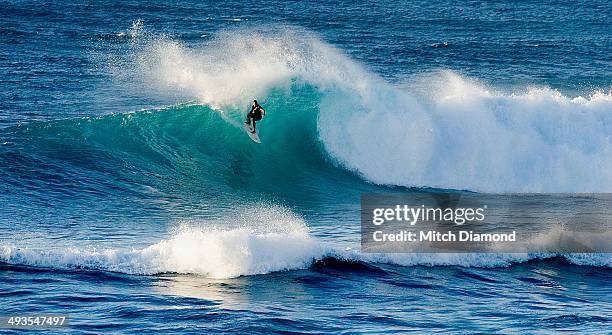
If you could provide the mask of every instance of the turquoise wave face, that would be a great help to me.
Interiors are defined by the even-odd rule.
[[[304,204],[325,202],[332,198],[337,202],[346,197],[355,200],[360,191],[376,188],[336,164],[326,152],[318,138],[317,122],[320,94],[313,87],[297,85],[291,94],[281,90],[273,90],[262,102],[267,111],[266,117],[257,124],[263,144],[259,145],[251,141],[241,126],[245,111],[234,109],[215,109],[202,105],[180,105],[125,114],[112,114],[99,117],[40,122],[3,129],[0,136],[5,144],[0,147],[0,168],[8,172],[0,178],[2,186],[14,190],[31,190],[23,194],[28,198],[53,200],[60,203],[68,202],[93,203],[113,197],[120,199],[173,199],[178,203],[196,203],[222,207],[256,198],[265,199],[279,199]]]

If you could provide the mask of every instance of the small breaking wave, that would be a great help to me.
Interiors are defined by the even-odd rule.
[[[304,220],[286,208],[275,206],[260,206],[243,210],[237,215],[214,222],[208,222],[206,226],[199,224],[182,224],[171,237],[140,249],[118,248],[97,249],[72,247],[47,249],[31,248],[12,245],[0,245],[0,261],[8,264],[60,269],[84,269],[117,272],[136,275],[152,275],[166,273],[193,274],[213,278],[229,278],[241,276],[302,269],[307,269],[325,259],[333,259],[343,262],[374,264],[391,264],[399,266],[452,266],[485,268],[506,267],[531,260],[562,257],[572,264],[588,266],[612,267],[612,256],[608,254],[498,253],[421,253],[390,254],[362,253],[357,250],[336,245],[329,241],[312,236]]]
[[[130,274],[149,275],[164,273],[196,274],[214,278],[226,278],[304,268],[310,265],[314,259],[323,255],[322,246],[310,236],[303,220],[283,208],[273,207],[244,210],[255,214],[247,218],[245,216],[219,221],[223,228],[213,225],[206,227],[195,225],[182,225],[172,237],[141,249],[120,249],[70,248],[42,250],[6,245],[0,247],[0,261],[13,264],[65,269],[76,268],[118,272]]]

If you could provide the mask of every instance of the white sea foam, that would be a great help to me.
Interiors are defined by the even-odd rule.
[[[335,103],[320,116],[320,132],[327,149],[346,166],[358,172],[375,183],[410,186],[423,186],[495,192],[541,192],[610,191],[612,187],[612,97],[610,93],[597,92],[587,97],[571,98],[549,88],[533,88],[521,93],[506,93],[494,91],[451,72],[445,72],[430,83],[429,91],[424,94],[397,93],[392,90],[377,88],[364,103],[367,111],[340,117],[330,112],[341,108],[342,103]],[[343,121],[348,127],[338,127]],[[407,96],[416,96],[411,102]]]

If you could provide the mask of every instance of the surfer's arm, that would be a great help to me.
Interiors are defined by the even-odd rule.
[[[264,117],[266,113],[265,109],[261,108],[263,116],[264,114]]]

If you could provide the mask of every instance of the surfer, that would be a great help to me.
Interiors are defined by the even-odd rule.
[[[251,119],[252,121],[253,128],[251,132],[254,133],[252,134],[256,133],[255,122],[261,120],[262,118],[265,114],[265,110],[258,104],[257,100],[253,100],[252,106],[250,111],[247,115],[245,124],[251,124]]]

